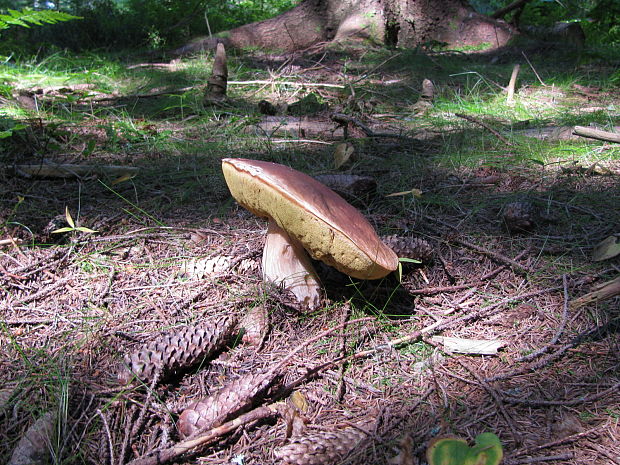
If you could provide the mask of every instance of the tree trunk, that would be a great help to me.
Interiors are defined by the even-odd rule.
[[[353,36],[392,46],[413,47],[432,41],[444,42],[452,46],[470,46],[486,44],[491,48],[503,46],[515,32],[507,23],[478,14],[463,0],[303,0],[298,6],[274,18],[242,26],[220,34],[216,37],[197,39],[172,52],[179,55],[205,49],[215,48],[220,41],[231,47],[257,47],[267,49],[289,51],[302,49],[319,42],[344,39]]]

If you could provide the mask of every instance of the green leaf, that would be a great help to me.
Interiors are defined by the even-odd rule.
[[[498,465],[501,461],[503,457],[503,452],[500,440],[494,433],[482,433],[475,438],[475,446],[470,448],[464,439],[456,437],[452,437],[436,438],[430,442],[427,452],[427,460],[430,465]]]
[[[5,29],[11,26],[20,26],[28,28],[32,25],[41,26],[45,23],[50,24],[54,24],[58,22],[82,18],[62,12],[54,10],[43,10],[37,11],[26,8],[20,11],[11,9],[7,12],[10,14],[0,14],[0,29]]]
[[[400,257],[399,260],[400,263],[411,263],[418,264],[422,263],[422,261],[415,259],[408,258],[404,257]]]

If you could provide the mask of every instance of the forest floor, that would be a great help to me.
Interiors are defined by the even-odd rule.
[[[84,58],[84,65],[48,60],[46,81],[29,68],[19,77],[20,105],[10,137],[2,138],[0,203],[0,463],[8,462],[27,430],[50,411],[55,439],[42,447],[53,451],[54,463],[157,463],[154,451],[171,454],[175,463],[264,465],[274,463],[422,464],[431,439],[452,434],[472,442],[480,432],[493,432],[502,440],[505,464],[620,464],[620,297],[575,300],[619,277],[619,257],[593,261],[597,243],[620,233],[620,145],[573,136],[572,127],[594,125],[611,132],[620,122],[620,88],[610,80],[620,58],[586,51],[578,58],[557,47],[486,53],[398,51],[355,45],[321,47],[286,56],[252,52],[229,55],[230,83],[226,102],[204,103],[202,86],[209,77],[211,54],[148,65],[137,59]],[[422,241],[432,252],[420,253],[421,264],[403,263],[402,277],[390,276],[377,282],[360,282],[323,267],[318,268],[325,290],[324,304],[312,313],[299,308],[287,291],[261,282],[260,261],[267,223],[239,207],[229,194],[219,168],[223,157],[259,159],[286,164],[309,174],[366,175],[374,188],[355,193],[352,200],[381,234]],[[120,386],[116,377],[125,357],[166,331],[181,334],[185,325],[210,324],[209,331],[219,330],[222,314],[241,320],[246,337],[233,336],[215,357],[189,369]],[[234,381],[235,400],[212,401],[245,404],[251,415],[188,453],[175,455],[178,415],[192,402],[214,394]],[[140,171],[76,175],[65,167],[65,177],[42,177],[36,170],[27,175],[24,165],[59,164],[136,166]],[[451,348],[449,337],[497,342],[498,353],[480,354],[479,344],[469,344],[465,354]],[[268,389],[248,401],[243,388],[276,366]],[[507,104],[504,91],[515,63],[522,63],[514,104]],[[423,78],[435,83],[435,100],[430,108],[418,104]],[[352,145],[351,158],[335,162],[335,148],[344,141]],[[521,230],[511,227],[507,214],[516,208],[528,224]],[[262,99],[277,105],[275,117],[261,114],[257,105]],[[332,118],[335,113],[350,116],[345,132]]]

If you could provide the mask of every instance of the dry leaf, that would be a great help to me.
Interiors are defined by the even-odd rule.
[[[414,465],[414,453],[413,440],[409,434],[406,434],[400,442],[400,450],[398,455],[389,459],[389,463],[393,465]]]
[[[259,304],[249,310],[242,320],[240,325],[244,330],[242,341],[247,344],[254,346],[260,346],[263,342],[266,335],[269,329],[269,318],[267,309],[264,304]]]
[[[11,387],[4,387],[0,389],[0,417],[9,409],[11,405],[14,400],[17,389],[15,386]]]
[[[507,342],[500,340],[486,340],[451,337],[433,336],[432,341],[443,344],[445,350],[449,352],[485,355],[497,355],[498,349],[505,346]]]
[[[298,391],[294,391],[290,397],[291,402],[300,412],[305,413],[309,410],[309,405],[305,397],[302,393]]]
[[[595,246],[592,255],[592,261],[602,261],[607,259],[612,258],[620,254],[620,243],[617,236],[609,236],[601,242]]]
[[[354,152],[354,148],[352,144],[347,142],[348,143],[341,143],[337,144],[335,149],[334,156],[334,165],[336,169],[337,169],[344,165],[350,158]]]
[[[305,419],[301,416],[298,410],[289,406],[290,405],[283,404],[283,407],[281,407],[280,412],[284,419],[286,423],[286,439],[293,437],[301,436],[305,433],[306,429],[306,423]]]
[[[414,188],[410,190],[393,193],[386,195],[386,197],[390,197],[403,196],[410,194],[412,194],[414,197],[419,198],[422,196],[423,193],[424,192],[418,189]]]
[[[50,449],[52,442],[51,436],[53,436],[56,416],[53,412],[47,412],[34,423],[25,433],[13,451],[13,453],[7,465],[44,465],[48,463],[50,456]]]
[[[110,185],[113,186],[121,183],[134,178],[137,175],[128,173],[117,178],[113,181],[112,181]]]

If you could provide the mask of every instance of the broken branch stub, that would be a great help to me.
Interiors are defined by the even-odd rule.
[[[220,42],[217,45],[211,76],[209,79],[205,96],[206,100],[213,100],[220,101],[226,98],[228,76],[227,63],[227,59],[224,44]]]

